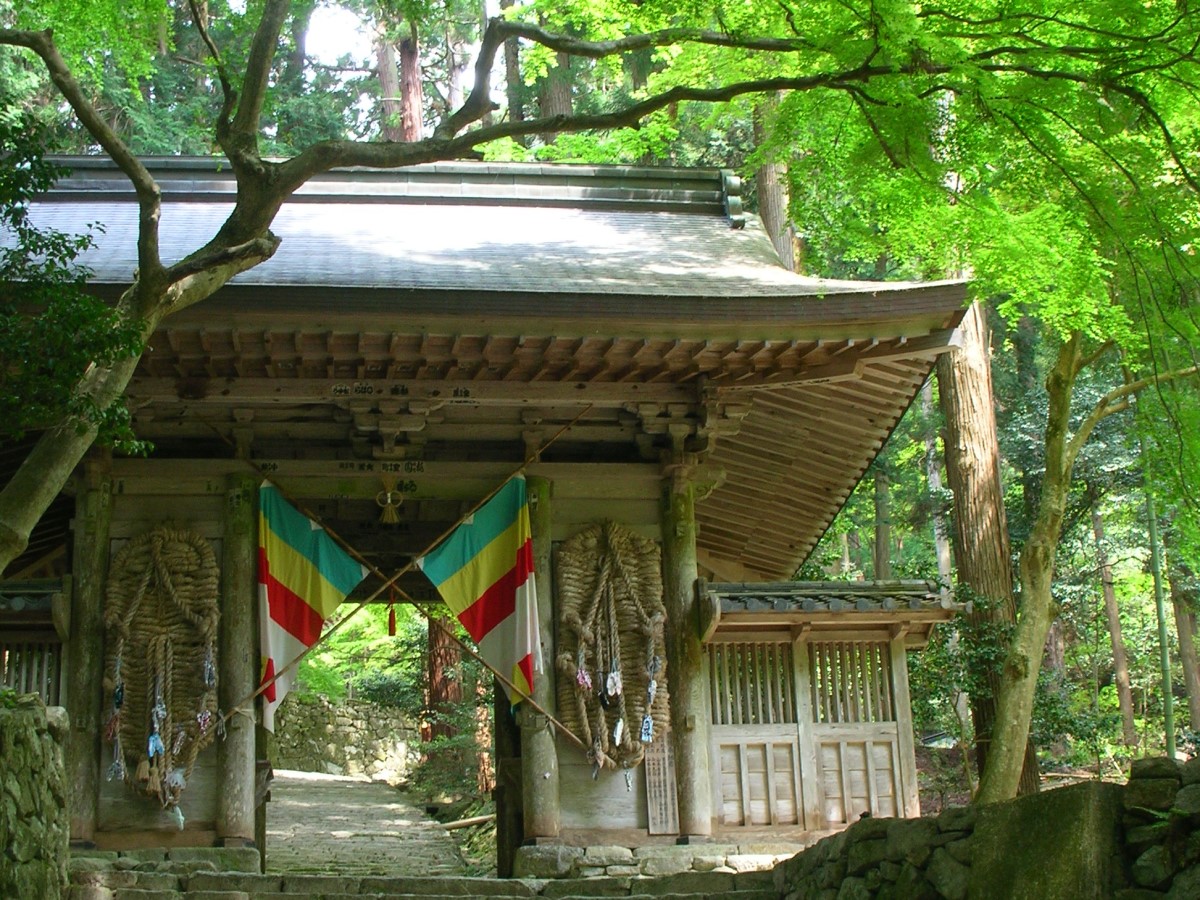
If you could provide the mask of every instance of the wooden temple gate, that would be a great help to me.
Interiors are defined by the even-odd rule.
[[[741,211],[736,178],[713,170],[442,164],[382,173],[335,173],[312,180],[278,215],[279,252],[199,305],[169,318],[152,338],[129,389],[136,433],[157,448],[149,459],[91,458],[75,479],[73,541],[61,535],[73,583],[63,682],[72,725],[73,838],[108,846],[254,841],[256,710],[236,706],[257,683],[255,489],[263,474],[329,522],[385,572],[403,564],[527,459],[544,656],[553,663],[535,690],[540,703],[560,713],[555,637],[563,628],[554,550],[597,523],[613,522],[654,548],[666,634],[664,706],[646,748],[626,747],[628,767],[600,767],[527,710],[519,715],[520,840],[604,843],[652,834],[687,840],[755,828],[799,831],[837,827],[864,813],[913,815],[916,793],[904,653],[923,644],[932,622],[952,615],[926,587],[834,588],[784,584],[821,536],[929,373],[935,356],[950,349],[966,291],[961,283],[876,284],[806,279],[782,269],[763,230]],[[125,543],[170,520],[208,543],[219,568],[220,631],[214,652],[220,708],[230,715],[225,737],[199,753],[186,793],[186,823],[133,800],[120,779],[109,780],[104,609],[113,560]],[[33,208],[34,221],[66,230],[94,221],[108,226],[87,258],[98,293],[117,295],[135,266],[131,193],[120,174],[100,160],[76,159],[77,176]],[[211,159],[149,161],[164,190],[163,255],[182,257],[225,218],[234,187],[229,171]],[[401,497],[392,525],[380,525],[379,496]]]

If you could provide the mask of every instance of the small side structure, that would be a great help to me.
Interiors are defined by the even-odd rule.
[[[770,584],[707,584],[704,618],[711,706],[714,799],[722,831],[753,826],[791,826],[813,831],[847,826],[864,816],[907,817],[920,815],[907,670],[907,651],[923,648],[933,625],[954,615],[954,604],[925,582],[858,583],[838,582],[787,582]]]
[[[128,391],[136,434],[156,447],[144,460],[94,456],[76,473],[71,540],[60,509],[17,572],[72,579],[62,682],[72,724],[68,760],[73,840],[106,848],[253,844],[263,793],[254,776],[262,750],[249,697],[258,678],[255,487],[264,476],[333,527],[383,571],[395,571],[527,460],[545,673],[536,699],[589,737],[587,754],[555,733],[544,716],[522,707],[499,762],[507,846],[621,845],[812,836],[870,814],[917,814],[905,658],[950,611],[926,585],[844,586],[784,584],[817,543],[943,352],[951,350],[966,294],[963,283],[866,283],[805,278],[784,270],[759,223],[741,212],[737,178],[716,170],[438,163],[391,172],[337,171],[313,179],[278,214],[279,252],[202,303],[170,317],[151,339]],[[177,698],[151,666],[136,703],[118,703],[113,647],[121,628],[112,593],[121,549],[168,525],[216,559],[219,623],[196,636],[198,677]],[[97,294],[116,297],[133,273],[137,211],[128,182],[103,159],[66,159],[75,173],[30,210],[35,224],[73,231],[105,224],[86,258]],[[163,257],[180,258],[203,242],[228,214],[236,185],[218,159],[148,160],[163,192]],[[566,560],[574,541],[610,572],[567,602]],[[114,717],[142,718],[124,772],[114,765]],[[156,604],[175,596],[175,569],[159,567],[144,584]],[[173,755],[198,747],[184,785],[157,754],[156,736]],[[210,706],[212,691],[228,727],[207,747]],[[429,584],[416,572],[401,585],[420,602],[433,602]],[[179,794],[146,797],[155,774]],[[3,646],[5,678],[19,656]]]

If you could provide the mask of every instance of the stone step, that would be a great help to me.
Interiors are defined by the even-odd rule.
[[[693,872],[657,877],[606,877],[587,879],[561,879],[549,881],[454,877],[382,876],[347,874],[265,874],[198,870],[188,862],[180,862],[177,872],[169,861],[126,862],[137,868],[116,868],[111,860],[94,859],[72,863],[69,900],[296,900],[303,897],[325,900],[349,900],[353,898],[456,900],[481,897],[490,900],[595,900],[612,897],[641,900],[735,896],[739,900],[776,900],[771,872]]]
[[[69,891],[67,900],[296,900],[300,898],[319,898],[323,900],[428,900],[460,900],[474,895],[458,893],[441,893],[428,889],[406,892],[360,890],[347,892],[307,890],[298,885],[289,891],[259,890],[247,891],[228,889],[167,890],[163,889],[119,888],[112,889],[94,885],[74,885]],[[586,886],[583,892],[563,894],[559,900],[595,900],[599,896],[619,896],[629,900],[695,900],[699,897],[718,896],[697,892],[665,892],[649,894],[636,893],[599,895],[586,892]],[[722,892],[719,896],[747,900],[777,900],[779,894],[774,889],[758,888]]]

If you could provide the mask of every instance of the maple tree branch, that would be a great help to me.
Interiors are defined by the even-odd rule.
[[[219,143],[224,135],[228,135],[231,126],[230,117],[237,102],[237,93],[230,81],[221,55],[209,32],[205,18],[201,13],[196,0],[188,0],[190,10],[193,21],[216,66],[219,81],[222,90],[223,100],[216,127]]]
[[[1068,458],[1073,461],[1078,455],[1093,430],[1101,421],[1109,416],[1128,409],[1132,398],[1138,393],[1146,388],[1193,376],[1200,374],[1200,366],[1192,366],[1186,368],[1158,374],[1127,383],[1111,390],[1099,398],[1072,437],[1067,448]]]
[[[596,59],[641,50],[678,44],[694,44],[768,52],[792,52],[815,49],[813,42],[800,38],[787,38],[740,36],[697,28],[677,27],[631,35],[619,39],[600,41],[590,41],[562,33],[552,32],[531,23],[509,20],[497,20],[504,37],[524,38],[553,50],[592,59]]]
[[[270,79],[271,68],[282,28],[290,5],[288,0],[267,0],[251,43],[250,52],[246,62],[241,94],[230,128],[230,139],[234,147],[224,147],[235,165],[234,155],[253,158],[257,162],[257,146],[260,117]]]
[[[1116,346],[1114,341],[1110,340],[1106,340],[1090,353],[1084,356],[1081,356],[1076,365],[1076,373],[1093,364],[1101,358]]]
[[[255,265],[264,261],[272,256],[280,243],[280,239],[273,234],[230,246],[206,248],[169,267],[166,271],[168,282],[173,284],[210,268],[250,261]]]

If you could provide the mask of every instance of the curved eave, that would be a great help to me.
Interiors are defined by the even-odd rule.
[[[711,464],[725,471],[725,481],[697,506],[700,561],[718,577],[733,580],[777,580],[791,578],[821,538],[927,378],[934,360],[912,359],[866,365],[859,379],[820,385],[808,385],[755,392],[750,396],[751,408],[736,435],[720,439],[710,457]]]

